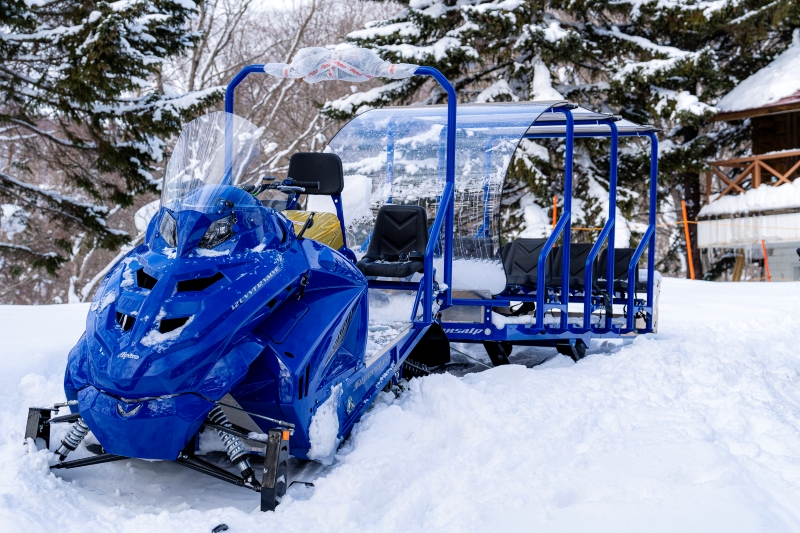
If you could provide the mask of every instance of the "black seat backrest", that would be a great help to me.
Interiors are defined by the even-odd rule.
[[[530,287],[536,287],[537,281],[538,263],[539,255],[547,239],[540,239],[520,238],[505,246],[500,251],[507,280],[507,285],[518,285]]]
[[[615,248],[614,261],[614,280],[628,281],[628,267],[635,251],[633,248]],[[605,273],[607,272],[607,248],[604,248],[599,255],[597,269],[600,278],[606,279]],[[639,277],[638,268],[636,268],[634,281],[637,282]]]
[[[338,155],[330,153],[314,153],[296,153],[291,156],[288,172],[288,177],[301,182],[319,182],[319,188],[306,187],[305,194],[318,195],[341,195],[344,185],[342,161]]]
[[[584,278],[585,274],[585,266],[586,260],[594,244],[580,243],[570,243],[570,264],[569,285],[570,289],[583,290],[585,282]],[[562,253],[560,247],[554,247],[551,253],[551,269],[550,274],[547,278],[547,286],[552,287],[561,287],[562,257]],[[597,270],[595,266],[593,269],[593,278],[597,280]]]
[[[389,257],[416,252],[424,254],[427,246],[428,239],[427,216],[425,209],[421,206],[407,205],[385,204],[378,211],[371,239],[365,256],[374,260],[379,260],[384,257]]]

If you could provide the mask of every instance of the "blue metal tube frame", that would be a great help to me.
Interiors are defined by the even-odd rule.
[[[430,324],[432,321],[431,313],[433,305],[433,284],[434,274],[433,259],[438,237],[443,225],[449,213],[449,209],[442,209],[442,206],[452,206],[453,202],[454,188],[454,183],[448,182],[445,186],[440,207],[431,229],[431,237],[428,241],[425,253],[424,261],[423,290],[423,308],[425,311],[423,318],[423,323]],[[444,260],[445,268],[452,257],[452,233],[445,235],[445,242],[450,241],[450,255],[445,254]],[[451,295],[449,284],[446,290],[447,297]]]
[[[653,306],[653,294],[655,251],[657,197],[658,140],[654,132],[650,132],[648,136],[651,142],[650,189],[650,207],[648,227],[632,258],[628,268],[627,319],[626,327],[621,333],[634,332],[634,297],[636,289],[635,284],[635,271],[638,267],[638,262],[646,246],[648,247],[648,257],[647,306],[650,311],[644,328],[648,331],[652,330]]]
[[[455,89],[445,76],[433,67],[420,66],[416,70],[414,75],[425,75],[433,77],[448,94],[446,158],[445,170],[446,184],[439,210],[444,206],[446,219],[444,226],[445,235],[443,256],[444,266],[444,282],[446,286],[444,306],[449,307],[452,302],[452,266],[454,223],[454,192],[455,170],[455,151],[457,116],[456,109],[457,101]],[[427,306],[427,299],[431,297],[433,277],[432,265],[433,249],[431,242],[435,243],[439,234],[438,230],[433,230],[426,252],[426,271],[425,306],[426,310],[431,310],[433,305]],[[430,270],[427,264],[430,256]],[[440,216],[437,212],[437,221]]]
[[[234,99],[236,87],[251,73],[264,73],[264,64],[255,64],[247,66],[240,70],[227,86],[225,97],[225,112],[230,115],[234,115]],[[232,161],[233,135],[233,129],[230,124],[226,120],[225,139],[225,167],[226,177],[230,176]]]
[[[566,143],[564,181],[564,206],[562,214],[554,229],[539,255],[537,266],[537,280],[536,325],[530,332],[534,334],[543,332],[547,329],[544,324],[545,298],[547,291],[545,284],[545,262],[558,237],[563,233],[564,237],[562,248],[562,277],[560,305],[550,305],[549,309],[557,307],[561,310],[561,329],[567,330],[568,326],[569,276],[570,243],[571,237],[571,213],[574,141],[574,121],[571,112],[567,107],[561,108],[552,108],[552,112],[561,112],[565,114],[566,122]]]
[[[611,130],[610,163],[609,198],[609,211],[607,220],[598,239],[586,259],[584,279],[584,321],[583,326],[586,331],[591,329],[592,276],[593,264],[604,242],[608,239],[608,245],[606,273],[608,294],[613,295],[614,271],[614,246],[618,169],[618,130],[613,120],[605,121],[609,126]],[[606,327],[610,329],[612,317],[606,315]]]

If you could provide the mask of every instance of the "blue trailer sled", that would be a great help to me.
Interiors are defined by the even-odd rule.
[[[452,85],[434,68],[387,64],[367,50],[302,50],[292,65],[253,65],[240,72],[227,88],[225,110],[189,122],[179,138],[165,170],[160,210],[150,223],[144,241],[113,267],[97,290],[87,318],[85,333],[70,353],[65,378],[66,403],[29,410],[26,438],[49,448],[52,424],[71,424],[55,452],[60,461],[51,468],[72,468],[131,458],[166,460],[261,493],[262,510],[273,510],[288,487],[288,456],[317,460],[332,454],[381,391],[405,377],[424,375],[450,361],[449,340],[484,343],[495,364],[507,363],[511,345],[555,345],[577,358],[590,338],[643,334],[655,329],[657,293],[654,287],[656,141],[652,130],[561,102],[459,105]],[[284,181],[254,173],[259,161],[258,127],[233,114],[235,88],[249,73],[267,73],[316,81],[329,78],[356,81],[373,77],[432,76],[448,94],[448,105],[370,110],[343,126],[323,153],[294,153]],[[521,239],[499,246],[499,209],[504,175],[520,139],[553,136],[566,138],[565,207],[561,218],[548,239]],[[569,246],[573,139],[588,136],[611,137],[610,213],[599,241],[590,247]],[[644,135],[652,141],[650,224],[637,250],[614,249],[617,142],[621,135]],[[348,218],[342,194],[348,183],[367,184],[368,213]],[[220,438],[230,462],[230,469],[209,462],[198,453],[200,436]],[[94,455],[68,460],[90,431],[100,445],[86,446]],[[296,210],[297,199],[304,194],[310,205],[328,202],[331,212]],[[647,268],[640,273],[638,263],[647,247]],[[269,190],[282,200],[258,198]],[[57,415],[66,406],[71,414]]]

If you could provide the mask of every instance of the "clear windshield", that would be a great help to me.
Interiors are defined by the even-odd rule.
[[[245,181],[249,170],[259,162],[259,130],[255,125],[245,119],[226,112],[215,112],[195,119],[185,126],[174,148],[165,172],[161,198],[161,205],[174,211],[191,210],[203,210],[212,207],[219,194],[218,185],[237,185]],[[226,134],[229,141],[226,145]]]

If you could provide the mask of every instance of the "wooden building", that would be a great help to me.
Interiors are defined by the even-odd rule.
[[[766,279],[762,249],[766,249],[772,281],[800,279],[800,263],[794,249],[800,247],[800,180],[795,181],[800,175],[800,42],[796,42],[770,64],[745,80],[719,102],[715,120],[732,122],[749,119],[751,124],[752,156],[707,162],[709,166],[705,179],[707,204],[701,209],[698,221],[698,246],[707,251],[707,258],[711,261],[726,257],[735,257],[731,278],[739,282],[748,264],[758,263],[761,273],[750,278]]]

